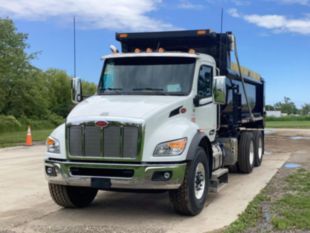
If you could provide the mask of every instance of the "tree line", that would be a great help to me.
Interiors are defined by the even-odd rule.
[[[44,71],[32,65],[31,62],[37,55],[36,53],[29,54],[25,51],[29,46],[27,43],[27,34],[18,32],[12,20],[0,18],[0,131],[20,128],[24,125],[31,124],[37,125],[45,123],[51,127],[62,122],[73,106],[71,100],[71,77],[65,71],[56,69],[51,69]],[[83,82],[83,93],[86,95],[91,95],[95,93],[96,89],[96,85],[88,82]]]
[[[290,115],[310,115],[310,104],[304,104],[301,108],[297,108],[294,102],[288,97],[284,97],[284,100],[276,103],[273,105],[266,105],[266,110],[273,111],[277,110],[287,114]]]

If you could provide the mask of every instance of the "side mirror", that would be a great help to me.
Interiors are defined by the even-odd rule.
[[[72,84],[71,88],[72,92],[71,96],[72,98],[72,102],[76,104],[82,101],[83,100],[82,91],[82,84],[80,79],[78,78],[72,78]]]
[[[227,86],[226,88],[227,77],[225,76],[216,76],[215,78],[214,76],[213,87],[213,91],[214,103],[222,105],[224,105],[226,104]]]

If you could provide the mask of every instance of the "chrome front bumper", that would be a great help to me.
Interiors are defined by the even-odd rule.
[[[144,163],[138,164],[108,163],[86,162],[58,161],[59,160],[45,160],[45,174],[49,183],[64,185],[75,186],[92,187],[100,189],[152,189],[163,190],[176,189],[180,187],[184,178],[186,163],[174,164],[152,164]],[[133,171],[133,175],[130,177],[104,176],[88,175],[80,175],[72,174],[72,168],[89,169],[103,170],[107,169],[110,170],[116,169],[119,171],[123,169]],[[154,174],[161,174],[165,172],[170,173],[170,178],[165,180],[158,179],[154,179]]]

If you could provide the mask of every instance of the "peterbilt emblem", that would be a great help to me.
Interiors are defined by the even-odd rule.
[[[107,126],[108,124],[108,122],[104,121],[97,121],[96,123],[96,127],[97,126],[101,128],[103,128]]]

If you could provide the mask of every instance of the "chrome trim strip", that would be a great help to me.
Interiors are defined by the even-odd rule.
[[[66,161],[62,162],[55,161],[49,160],[45,160],[45,166],[54,167],[56,171],[57,176],[49,176],[45,174],[47,181],[50,183],[73,186],[91,187],[91,178],[106,179],[110,179],[111,183],[111,189],[161,189],[163,190],[176,189],[180,187],[183,181],[186,167],[186,163],[176,164],[160,164],[156,165],[152,164],[123,164],[91,163],[83,163]],[[133,169],[134,173],[133,177],[113,177],[105,176],[107,177],[89,176],[76,176],[71,174],[70,169],[71,167],[92,168],[126,169]],[[167,181],[153,181],[152,177],[155,171],[169,171],[172,173],[172,177]]]

